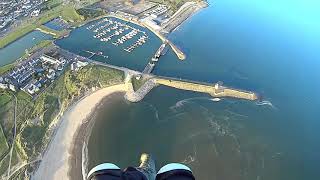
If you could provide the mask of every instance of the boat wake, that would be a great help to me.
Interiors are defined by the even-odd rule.
[[[153,112],[154,110],[155,117],[158,122],[160,122],[159,115],[157,108],[153,105],[149,103],[147,103],[148,105],[152,110]]]
[[[193,98],[189,98],[178,101],[175,105],[170,107],[171,110],[176,110],[174,109],[179,108],[181,107],[187,103],[196,103],[191,101],[195,100],[205,100],[213,102],[218,102],[222,100],[223,99],[218,98],[214,98],[200,97],[195,97]]]
[[[195,144],[193,144],[193,151],[192,155],[188,155],[181,163],[186,164],[191,164],[191,163],[196,161],[197,159],[197,148]]]
[[[273,108],[273,109],[277,109],[270,101],[266,100],[258,102],[256,102],[256,105],[261,106],[269,106]]]

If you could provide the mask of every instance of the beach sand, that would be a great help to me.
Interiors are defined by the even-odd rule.
[[[36,171],[32,179],[37,180],[41,180],[45,179],[48,180],[58,179],[60,180],[71,179],[68,175],[70,168],[70,164],[75,165],[76,172],[80,172],[81,167],[77,167],[81,165],[81,158],[75,157],[74,152],[79,156],[80,149],[82,149],[81,137],[85,137],[83,133],[79,132],[87,126],[82,126],[86,121],[86,120],[94,110],[104,97],[105,97],[118,92],[125,92],[127,88],[126,84],[121,84],[105,88],[99,90],[87,96],[69,108],[65,113],[61,119],[60,125],[57,129],[55,134],[52,138],[52,140],[43,156],[42,160],[39,167]],[[77,173],[77,176],[82,176]],[[69,161],[73,161],[72,163]]]

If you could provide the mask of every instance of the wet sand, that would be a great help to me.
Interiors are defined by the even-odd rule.
[[[126,84],[121,84],[102,89],[92,93],[79,101],[68,109],[63,116],[54,136],[46,151],[43,156],[39,167],[36,171],[32,179],[36,180],[40,180],[44,179],[48,180],[55,179],[71,179],[70,176],[73,176],[73,179],[82,179],[81,168],[82,160],[81,156],[82,148],[83,141],[85,136],[88,123],[87,119],[91,119],[88,118],[97,106],[98,106],[102,99],[115,93],[126,92]],[[70,164],[74,168],[70,169]]]

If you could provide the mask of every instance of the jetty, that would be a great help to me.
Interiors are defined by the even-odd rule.
[[[135,91],[131,87],[130,93],[127,93],[125,97],[128,100],[132,102],[138,102],[142,100],[152,89],[158,86],[162,85],[178,89],[196,92],[209,94],[213,97],[227,97],[240,99],[249,100],[253,101],[258,99],[258,95],[251,91],[247,91],[239,89],[230,88],[230,87],[223,86],[219,83],[215,83],[211,84],[209,83],[192,81],[188,80],[184,80],[168,77],[153,76],[145,82],[139,89]]]
[[[156,77],[155,80],[158,85],[163,85],[171,87],[178,89],[191,91],[210,94],[213,97],[229,97],[241,99],[252,100],[257,100],[259,96],[255,93],[251,91],[247,91],[239,89],[232,88],[224,86],[223,86],[219,83],[213,83],[213,84],[202,82],[193,81],[187,80],[183,80],[174,78],[170,78]]]
[[[162,44],[151,59],[148,63],[144,69],[142,73],[145,74],[149,74],[151,73],[158,62],[161,55],[164,55],[165,49],[167,45],[167,42],[166,42]]]
[[[90,59],[94,56],[97,55],[95,56],[100,56],[106,58],[107,58],[109,57],[105,55],[104,56],[102,52],[94,52],[86,50],[82,50],[85,52],[91,54],[89,57],[86,58]]]

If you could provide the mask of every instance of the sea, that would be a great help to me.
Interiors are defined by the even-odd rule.
[[[248,101],[222,97],[219,102],[206,94],[184,91],[162,86],[153,89],[141,102],[131,103],[121,98],[105,99],[95,112],[93,118],[94,123],[88,143],[88,170],[102,162],[112,162],[122,168],[139,165],[140,154],[146,152],[152,154],[158,169],[167,163],[176,162],[184,163],[191,168],[196,178],[200,180],[312,180],[319,179],[320,145],[319,133],[320,123],[320,80],[320,2],[316,0],[273,0],[263,1],[241,0],[208,0],[210,6],[196,13],[169,35],[169,39],[187,54],[187,59],[180,61],[170,49],[165,56],[161,57],[153,73],[159,75],[208,82],[221,81],[227,86],[254,91],[262,96],[262,101]],[[93,59],[115,65],[141,71],[155,52],[161,43],[157,37],[145,29],[149,36],[148,42],[131,53],[121,50],[125,45],[115,46],[110,43],[101,42],[93,37],[94,33],[86,28],[97,22],[92,22],[73,31],[70,36],[55,43],[61,47],[84,56],[90,56],[84,51],[103,52],[108,58],[94,56]]]

